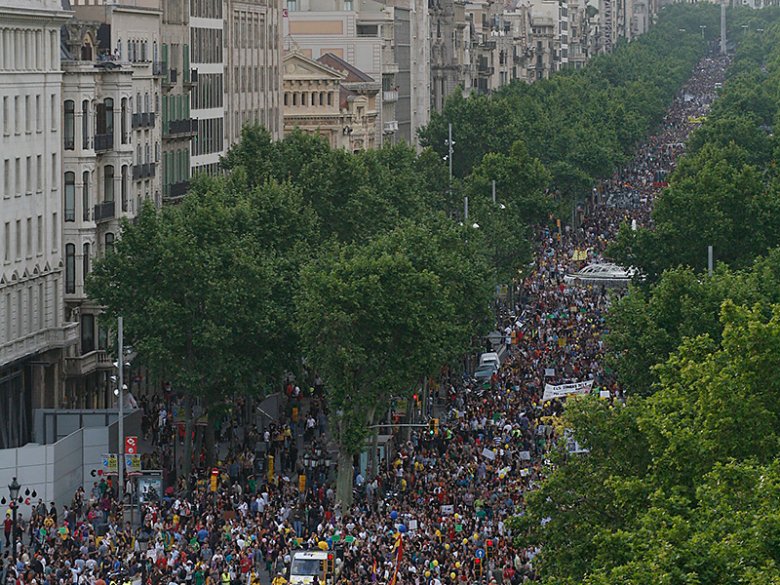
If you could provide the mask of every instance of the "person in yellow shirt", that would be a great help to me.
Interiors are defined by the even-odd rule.
[[[287,579],[283,576],[281,572],[278,572],[276,577],[272,580],[272,585],[287,585],[288,583]]]

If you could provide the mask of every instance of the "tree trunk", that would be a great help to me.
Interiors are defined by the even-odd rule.
[[[213,408],[207,408],[207,422],[205,430],[206,467],[209,468],[213,467],[216,460],[216,439],[215,430],[217,422],[217,409]]]
[[[192,434],[193,424],[192,399],[188,392],[184,399],[184,413],[185,425],[182,474],[181,477],[187,478],[188,483],[192,472]],[[177,462],[173,462],[176,470],[177,480],[179,476],[178,472],[179,468]],[[174,433],[174,441],[178,441],[178,428]]]
[[[341,511],[342,515],[347,513],[351,506],[353,498],[352,485],[353,481],[353,455],[341,445],[339,446],[338,465],[336,499],[341,505]]]
[[[372,436],[371,447],[369,455],[369,472],[368,477],[370,478],[374,476],[377,472],[378,463],[377,462],[378,438],[379,427],[372,429]],[[367,423],[369,427],[373,425],[376,411],[376,407],[373,407],[370,412],[367,418]]]

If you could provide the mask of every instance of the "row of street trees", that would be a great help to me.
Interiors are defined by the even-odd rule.
[[[440,154],[429,148],[418,153],[404,144],[356,154],[331,149],[322,139],[296,132],[275,143],[262,128],[249,127],[223,160],[224,177],[196,179],[183,203],[158,210],[146,206],[134,223],[126,223],[114,251],[97,263],[88,283],[89,294],[106,308],[107,317],[124,316],[126,335],[152,370],[186,396],[185,473],[189,473],[193,402],[199,403],[209,420],[202,438],[208,462],[213,461],[214,423],[241,393],[256,395],[277,386],[287,369],[303,375],[302,363],[323,376],[341,454],[338,498],[347,503],[351,497],[351,457],[363,448],[370,427],[387,409],[391,396],[401,397],[425,377],[458,360],[491,326],[490,302],[495,284],[508,282],[530,258],[530,227],[549,218],[554,203],[546,193],[551,180],[585,183],[594,175],[609,172],[624,150],[657,120],[705,46],[697,35],[687,35],[673,44],[671,32],[696,13],[708,18],[712,10],[674,7],[647,37],[595,60],[592,70],[564,75],[530,86],[518,85],[493,98],[452,98],[443,117],[437,117],[423,134],[432,143],[447,116],[464,107],[464,125],[458,124],[458,183],[453,189]],[[470,197],[470,221],[461,222],[462,196]],[[491,116],[507,114],[512,112],[500,130]],[[467,118],[470,126],[480,132],[463,135]],[[543,122],[529,126],[536,111]],[[645,75],[647,68],[664,75]],[[490,194],[495,180],[497,201]]]
[[[648,273],[648,284],[634,289],[610,311],[607,342],[615,368],[628,396],[625,404],[612,405],[595,397],[568,401],[563,423],[590,452],[584,456],[568,456],[563,449],[554,453],[548,479],[528,499],[527,515],[513,520],[518,544],[542,544],[540,564],[545,583],[557,585],[655,584],[660,583],[752,584],[780,582],[778,543],[780,480],[780,389],[776,374],[780,364],[780,252],[777,228],[780,224],[776,182],[776,140],[773,129],[780,106],[780,62],[778,10],[749,13],[764,32],[735,27],[741,41],[729,80],[705,125],[691,137],[689,151],[656,204],[655,230],[624,231],[612,252],[624,262],[632,261]],[[714,243],[720,263],[712,277],[706,276],[706,244]]]

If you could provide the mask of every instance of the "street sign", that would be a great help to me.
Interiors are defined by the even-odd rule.
[[[138,452],[138,441],[137,436],[127,436],[125,439],[125,454],[130,455],[136,455]]]
[[[480,549],[482,548],[475,550],[475,557],[480,560],[484,558],[486,554],[484,549]]]
[[[136,454],[125,454],[125,467],[128,472],[141,472],[141,460],[140,455]]]
[[[118,473],[118,458],[117,454],[109,453],[111,454],[104,454],[102,458],[102,462],[103,470],[104,474],[114,474]]]

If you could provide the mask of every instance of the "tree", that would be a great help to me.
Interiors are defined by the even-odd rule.
[[[303,269],[301,286],[297,298],[297,322],[307,357],[325,379],[331,411],[335,416],[336,437],[339,444],[339,474],[336,496],[345,511],[352,501],[352,458],[363,449],[368,428],[388,404],[390,396],[413,386],[422,377],[431,373],[466,348],[473,332],[485,329],[490,290],[484,261],[463,239],[463,235],[444,220],[432,225],[406,224],[365,244],[335,245]]]
[[[105,307],[108,317],[124,316],[126,336],[156,373],[164,374],[187,399],[185,414],[190,425],[192,400],[199,399],[211,422],[206,428],[207,450],[211,461],[215,418],[235,394],[258,392],[265,381],[278,375],[290,358],[291,306],[291,279],[296,273],[295,263],[303,258],[299,242],[284,231],[293,223],[304,242],[313,229],[313,216],[301,207],[300,195],[288,188],[268,183],[249,193],[232,191],[225,180],[203,179],[196,182],[182,204],[157,210],[147,204],[133,224],[125,222],[114,252],[97,262],[88,282],[89,295]],[[185,474],[190,466],[190,433],[186,434]]]

